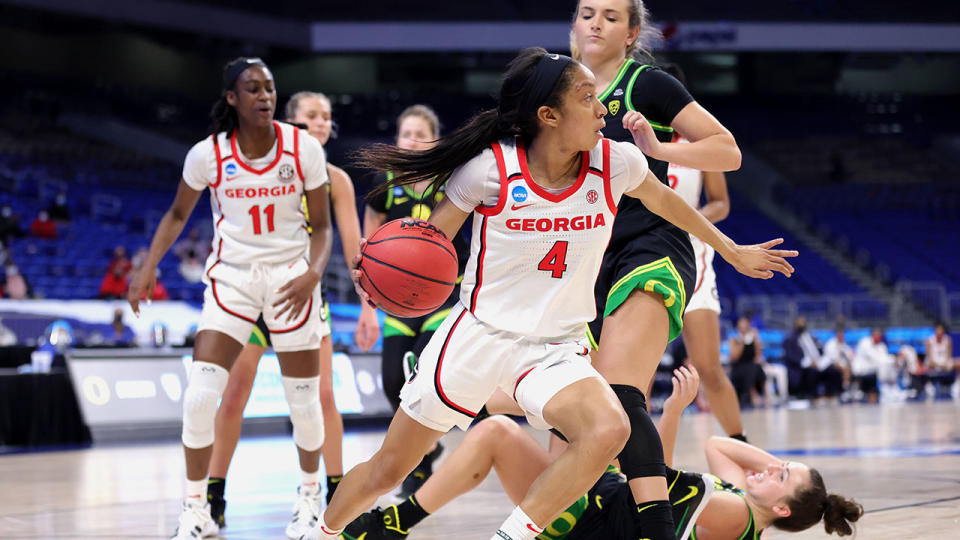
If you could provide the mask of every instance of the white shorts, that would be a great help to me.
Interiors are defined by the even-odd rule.
[[[702,309],[710,310],[720,314],[721,310],[716,282],[716,274],[712,265],[716,250],[691,235],[691,242],[693,246],[696,260],[697,276],[694,290],[688,302],[685,313]]]
[[[308,264],[305,259],[299,258],[287,263],[273,264],[235,265],[221,261],[212,262],[202,278],[207,285],[198,330],[215,330],[226,334],[244,345],[248,342],[257,319],[262,314],[270,334],[270,340],[275,351],[281,352],[319,349],[322,337],[330,332],[321,315],[322,303],[319,284],[315,290],[305,309],[293,321],[287,321],[288,312],[276,319],[277,308],[272,305],[282,296],[277,292],[283,285],[306,272]]]
[[[445,432],[456,426],[466,430],[479,410],[498,388],[514,398],[524,411],[531,426],[546,430],[550,427],[543,417],[543,408],[559,391],[576,382],[591,377],[602,378],[590,363],[586,338],[555,343],[498,330],[478,320],[458,302],[437,330],[419,357],[416,369],[401,391],[401,408],[412,418],[430,429]]]

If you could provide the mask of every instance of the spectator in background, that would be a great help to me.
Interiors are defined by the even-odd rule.
[[[762,343],[757,330],[746,316],[742,316],[737,320],[736,333],[729,339],[731,367],[731,379],[738,396],[741,406],[754,405],[759,405],[759,393],[764,393],[765,375],[762,367],[763,361]]]
[[[134,255],[131,261],[132,265],[132,269],[128,275],[128,279],[132,280],[134,276],[142,267],[146,259],[148,252],[147,247],[140,247]],[[169,294],[167,289],[160,279],[161,273],[159,267],[156,271],[157,281],[149,300],[169,300]],[[146,291],[141,298],[141,300],[146,300]]]
[[[123,309],[117,308],[114,312],[113,319],[111,325],[111,330],[105,338],[105,344],[120,347],[131,347],[135,346],[136,337],[133,331],[123,323]]]
[[[49,213],[45,210],[41,210],[31,224],[30,231],[31,235],[38,238],[50,239],[54,239],[58,237],[57,225],[50,219]]]
[[[185,280],[190,283],[199,283],[202,279],[204,271],[204,265],[197,255],[197,253],[191,250],[192,251],[187,252],[184,258],[182,259],[178,269]]]
[[[139,247],[131,259],[131,263],[134,271],[139,270],[143,265],[146,260],[148,253],[148,248],[144,246]]]
[[[185,239],[182,239],[173,246],[173,251],[182,261],[190,257],[197,259],[205,259],[211,248],[210,241],[202,238],[198,228],[192,228]]]
[[[107,275],[113,274],[119,268],[119,275],[126,277],[133,268],[133,264],[127,256],[125,246],[119,245],[114,248],[113,257],[108,266],[107,271]]]
[[[53,203],[48,207],[47,211],[51,219],[58,225],[65,225],[69,223],[70,219],[70,211],[69,211],[67,194],[64,192],[57,193],[57,195]]]
[[[124,299],[128,288],[127,273],[124,266],[117,264],[111,264],[110,268],[102,280],[99,291],[99,298],[104,299]]]
[[[870,336],[866,336],[858,342],[852,367],[852,378],[859,383],[860,392],[866,395],[869,403],[876,403],[879,395],[878,384],[878,378],[890,370],[894,363],[883,340],[884,334],[882,328],[874,328]]]
[[[29,285],[24,277],[20,272],[18,266],[9,260],[4,269],[3,294],[7,297],[16,300],[20,300],[32,297]]]
[[[921,399],[923,396],[923,391],[927,378],[926,369],[924,365],[920,360],[917,352],[915,348],[908,344],[902,344],[897,352],[896,359],[896,366],[898,371],[906,371],[909,377],[910,382],[908,394],[908,398],[914,398]]]
[[[13,239],[25,236],[24,232],[20,225],[20,221],[19,216],[14,213],[11,205],[5,204],[0,209],[0,241],[5,245],[9,245]]]
[[[952,385],[951,392],[956,396],[960,385],[958,378],[958,372],[960,372],[960,362],[954,359],[951,338],[947,331],[944,323],[938,322],[935,326],[934,334],[926,340],[926,370],[933,385],[944,384]]]
[[[816,367],[820,360],[820,353],[818,341],[808,332],[806,317],[800,316],[795,319],[793,332],[783,341],[784,357],[784,363],[788,369],[789,387],[790,393],[802,398],[808,398],[817,396],[817,385],[819,374]]]
[[[833,337],[825,345],[823,354],[821,357],[826,365],[840,372],[841,378],[840,382],[843,390],[846,391],[849,387],[851,379],[851,367],[854,361],[855,353],[853,349],[845,340],[845,331],[843,327],[838,327]]]

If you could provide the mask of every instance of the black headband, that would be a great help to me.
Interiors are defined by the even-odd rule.
[[[237,80],[242,72],[254,65],[266,66],[260,58],[250,57],[244,57],[236,60],[225,70],[223,79],[224,89],[227,90],[232,89]]]
[[[564,55],[548,53],[541,57],[525,85],[526,89],[520,106],[521,113],[525,116],[536,111],[547,100],[567,66],[573,61],[571,57]]]

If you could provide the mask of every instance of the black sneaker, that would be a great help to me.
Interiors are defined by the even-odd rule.
[[[668,468],[667,477],[670,486],[669,497],[672,507],[673,519],[676,526],[676,540],[687,540],[690,536],[699,515],[706,506],[709,499],[716,487],[718,480],[712,475],[673,470]]]
[[[219,527],[222,530],[226,528],[225,513],[226,502],[223,497],[208,493],[207,496],[208,502],[210,506],[210,514],[213,520]]]
[[[438,442],[436,448],[425,456],[420,463],[404,480],[397,496],[404,499],[415,493],[426,481],[432,474],[434,461],[441,455],[444,449],[443,445]]]
[[[410,530],[400,530],[397,506],[393,504],[385,509],[378,507],[360,516],[348,525],[340,535],[344,540],[389,540],[406,539]]]

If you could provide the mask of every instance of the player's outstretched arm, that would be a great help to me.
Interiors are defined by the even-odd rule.
[[[134,312],[139,315],[139,302],[145,293],[148,298],[152,295],[156,282],[156,268],[162,258],[182,232],[202,193],[189,187],[185,181],[181,179],[173,202],[161,220],[154,234],[145,262],[132,281],[128,290],[128,300]]]
[[[673,389],[671,394],[664,403],[663,412],[657,426],[658,432],[661,438],[666,466],[672,467],[673,453],[680,419],[683,412],[693,401],[696,397],[700,381],[698,371],[693,367],[682,366],[673,371],[672,385]]]
[[[641,200],[649,210],[700,239],[715,249],[720,255],[740,272],[748,276],[761,279],[773,278],[774,272],[779,272],[789,278],[795,269],[785,258],[798,256],[798,252],[793,250],[777,250],[772,248],[782,243],[784,239],[774,239],[761,244],[751,245],[739,245],[720,231],[699,212],[688,204],[676,193],[657,179],[649,170],[646,179],[636,188],[625,195]]]

